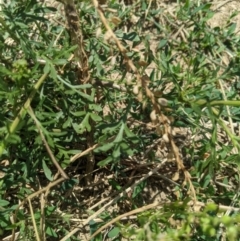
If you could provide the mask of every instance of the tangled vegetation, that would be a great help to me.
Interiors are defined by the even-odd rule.
[[[238,122],[240,118],[239,84],[240,64],[240,40],[234,20],[238,13],[234,12],[223,26],[211,26],[211,19],[217,11],[212,3],[205,1],[185,0],[175,4],[156,0],[121,1],[79,1],[65,0],[59,1],[16,0],[0,3],[0,102],[1,108],[0,117],[0,240],[136,240],[159,241],[172,240],[233,241],[240,240],[239,189],[239,167],[240,135]]]

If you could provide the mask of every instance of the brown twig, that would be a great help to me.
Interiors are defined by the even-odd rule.
[[[190,183],[190,188],[194,201],[196,201],[196,196],[194,188],[191,181],[191,177],[189,173],[185,168],[183,162],[180,157],[179,155],[179,151],[173,139],[172,138],[172,130],[170,124],[170,122],[166,116],[162,113],[160,105],[158,104],[154,95],[152,91],[148,88],[148,84],[149,80],[148,76],[146,75],[141,76],[138,70],[132,61],[127,55],[127,51],[116,36],[113,31],[109,25],[97,0],[92,0],[93,5],[94,5],[98,12],[100,18],[106,29],[110,39],[111,37],[115,42],[119,50],[125,58],[125,62],[128,68],[132,70],[136,76],[139,83],[145,91],[146,95],[152,103],[153,109],[159,116],[159,117],[156,122],[160,122],[158,126],[163,125],[165,134],[170,142],[171,148],[174,154],[179,169],[183,170],[185,177],[186,181]],[[140,98],[140,102],[141,100],[143,98]]]
[[[118,216],[107,223],[100,228],[95,232],[87,239],[88,241],[91,240],[102,231],[114,223],[122,219],[123,218],[139,213],[143,212],[147,210],[155,208],[161,206],[159,207],[163,208],[164,203],[156,202],[153,203],[148,205],[135,209],[123,214]]]

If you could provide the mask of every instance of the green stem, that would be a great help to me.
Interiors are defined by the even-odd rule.
[[[211,101],[210,104],[211,106],[218,105],[225,105],[239,107],[240,105],[240,101],[238,100],[217,100],[215,101]]]
[[[240,105],[240,101],[238,100],[213,100],[215,101],[210,101],[209,105],[211,106],[222,105],[226,105],[230,106],[239,107]],[[199,106],[203,106],[207,104],[208,101],[204,99],[200,99],[196,101],[192,101],[192,102],[188,100],[189,103],[193,103],[199,105]]]
[[[26,114],[27,110],[29,107],[37,91],[46,78],[47,78],[48,74],[49,73],[44,73],[34,86],[33,89],[30,94],[28,98],[23,106],[14,120],[11,124],[9,130],[9,131],[2,142],[1,141],[0,148],[0,155],[1,157],[5,149],[7,142],[7,141],[11,134],[13,134],[17,128],[18,124],[19,124],[20,120],[24,119],[24,118]]]

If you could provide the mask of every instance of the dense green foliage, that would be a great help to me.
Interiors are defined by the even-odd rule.
[[[70,57],[78,46],[73,46],[60,3],[55,5],[34,0],[16,0],[1,4],[0,21],[0,134],[1,138],[0,155],[0,239],[19,231],[21,240],[60,240],[74,228],[75,209],[89,216],[94,212],[75,196],[74,187],[79,186],[88,189],[89,181],[93,182],[95,172],[101,173],[111,190],[124,192],[132,181],[125,169],[130,166],[145,164],[154,168],[173,152],[165,135],[166,156],[159,156],[152,145],[164,136],[164,123],[154,123],[155,118],[152,114],[158,108],[171,128],[184,128],[183,145],[173,136],[173,141],[180,150],[180,156],[192,177],[190,183],[183,174],[184,169],[178,170],[182,178],[177,179],[172,192],[166,193],[168,200],[160,209],[150,209],[138,213],[134,220],[116,221],[113,228],[97,235],[93,240],[103,240],[106,235],[109,240],[169,240],[189,240],[218,241],[222,236],[231,241],[239,240],[239,230],[240,215],[230,207],[239,207],[239,132],[236,128],[240,119],[239,83],[240,65],[240,41],[233,18],[237,13],[233,14],[224,26],[211,27],[209,21],[214,14],[210,3],[186,0],[175,6],[172,15],[156,1],[139,0],[128,6],[113,0],[107,2],[108,7],[103,11],[115,35],[127,51],[122,54],[99,17],[99,13],[91,2],[85,1],[76,4],[82,28],[85,50],[88,57],[90,80],[84,83],[79,81],[76,61]],[[147,204],[141,194],[148,182],[148,178],[138,183],[131,193],[119,198],[117,203],[122,207],[126,201],[128,208],[121,213],[106,210],[100,213],[101,223],[93,219],[87,223],[88,231],[80,229],[88,238],[99,228],[119,215]],[[147,81],[140,84],[136,73],[125,63],[129,60],[133,62],[141,76],[147,76]],[[199,209],[189,205],[189,201],[195,197],[203,205]],[[145,88],[145,83],[161,107],[157,107]],[[94,170],[88,172],[89,160],[94,155]],[[80,240],[83,236],[76,232],[67,240]],[[56,181],[59,182],[40,193],[36,192]],[[70,179],[60,179],[62,170]],[[79,158],[72,158],[77,154],[89,150]],[[127,177],[126,184],[118,181]],[[115,174],[110,179],[106,176],[110,174]],[[92,194],[86,193],[85,200]],[[59,168],[53,160],[57,161]]]

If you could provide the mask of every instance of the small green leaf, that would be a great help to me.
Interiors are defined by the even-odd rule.
[[[50,77],[54,79],[57,79],[57,73],[53,65],[51,63],[50,68]]]
[[[135,137],[135,134],[132,132],[130,130],[127,126],[126,124],[124,127],[124,130],[127,137]]]
[[[122,142],[121,144],[120,142],[120,145],[122,152],[128,155],[128,156],[132,156],[134,153],[134,149],[131,148],[126,142]]]
[[[203,187],[206,188],[209,184],[212,179],[212,176],[209,174],[205,177]]]
[[[140,39],[137,33],[135,32],[131,32],[129,33],[124,33],[123,39],[126,40],[133,41],[131,42],[136,42],[140,41]]]
[[[57,238],[58,236],[56,232],[55,233],[54,229],[49,226],[46,227],[46,232],[50,237],[54,237]]]
[[[119,145],[115,146],[115,147],[113,151],[113,155],[112,153],[113,157],[114,158],[116,159],[119,158],[121,154],[121,150],[120,145]]]
[[[90,131],[91,131],[91,127],[89,123],[89,118],[90,114],[88,113],[83,120],[79,126],[79,129],[80,133],[84,132],[85,130]]]
[[[208,4],[201,5],[195,9],[194,10],[191,14],[194,15],[200,11],[202,10],[207,11],[205,10],[210,10],[210,8],[212,4],[210,3],[206,3]]]
[[[4,200],[0,200],[0,207],[3,207],[8,205],[10,203],[8,201]]]
[[[108,125],[104,124],[103,124],[99,127],[100,129],[105,134],[112,134],[116,133],[116,130],[120,127],[121,123],[119,122],[117,123],[106,124]]]
[[[53,61],[53,64],[59,65],[63,65],[67,63],[68,61],[65,59],[57,59]]]
[[[99,164],[96,165],[100,166],[104,166],[110,163],[111,161],[112,163],[112,159],[113,160],[111,156],[110,156],[105,159],[97,163]]]
[[[89,109],[92,110],[99,112],[102,111],[102,107],[99,105],[93,104],[89,104]]]
[[[86,131],[91,131],[91,127],[89,123],[89,118],[90,114],[88,112],[80,124],[74,123],[72,123],[72,125],[75,131],[80,134],[84,133]]]
[[[110,185],[115,189],[119,191],[122,189],[121,185],[118,184],[114,179],[110,179],[109,182]]]
[[[65,128],[70,127],[72,120],[69,116],[66,121],[63,123],[62,128],[65,129]]]
[[[106,141],[108,139],[108,135],[106,134],[104,134],[98,138],[98,143],[102,143]]]
[[[158,45],[158,49],[160,49],[166,45],[168,41],[166,39],[162,39],[159,43]]]
[[[44,160],[42,160],[42,164],[45,176],[46,176],[48,180],[52,181],[53,179],[52,172],[51,171],[46,164]]]
[[[86,115],[86,111],[79,111],[73,112],[71,111],[70,113],[77,117],[83,116]]]
[[[96,151],[106,152],[110,150],[112,147],[113,149],[114,144],[115,143],[111,142],[109,143],[108,143],[104,145],[97,148]]]
[[[199,115],[201,115],[202,111],[200,107],[198,107],[200,106],[194,103],[191,103],[191,106],[194,111]]]
[[[50,216],[56,209],[58,207],[54,206],[49,206],[45,208],[45,210],[46,216]]]
[[[144,181],[142,182],[135,187],[133,192],[132,197],[135,198],[138,194],[142,193],[143,190],[146,185],[146,182]]]
[[[207,212],[205,213],[210,212],[217,211],[218,210],[218,206],[216,204],[212,203],[209,203],[205,206],[204,211],[205,212]]]
[[[91,102],[93,101],[93,97],[82,92],[83,91],[78,91],[78,94],[82,96],[84,98]]]
[[[113,238],[117,236],[120,232],[120,229],[118,227],[114,227],[108,234],[109,239],[110,238]]]
[[[121,127],[117,136],[114,141],[114,143],[118,143],[122,141],[123,137],[123,133],[125,125],[126,124],[122,123]]]
[[[94,113],[91,113],[90,115],[93,121],[97,122],[102,120],[102,118],[98,115]]]

